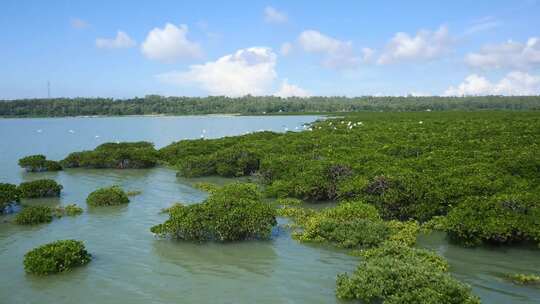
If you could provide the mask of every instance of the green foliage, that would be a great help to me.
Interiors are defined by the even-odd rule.
[[[50,179],[39,179],[41,180],[36,180],[28,182],[21,183],[18,188],[21,194],[21,198],[31,198],[52,197],[56,197],[60,196],[61,191],[64,187],[55,181]]]
[[[275,203],[279,206],[299,206],[303,203],[302,200],[301,200],[294,198],[278,198]]]
[[[0,214],[4,213],[5,208],[9,206],[11,204],[19,203],[20,201],[20,192],[16,185],[5,183],[0,183]]]
[[[47,223],[52,221],[53,217],[53,211],[50,207],[46,206],[27,206],[22,209],[15,217],[15,223],[22,225],[34,225],[42,223]]]
[[[217,185],[212,183],[204,182],[199,182],[195,184],[194,187],[198,189],[209,193],[213,193],[219,190],[220,186]]]
[[[509,274],[505,276],[506,278],[507,279],[516,284],[525,285],[540,285],[540,276],[532,274]]]
[[[129,199],[126,193],[118,186],[110,186],[112,187],[102,188],[97,190],[89,194],[86,200],[87,204],[94,207],[105,206],[121,205],[129,203]]]
[[[39,275],[46,275],[64,272],[71,270],[76,267],[84,265],[91,261],[91,256],[86,250],[83,242],[74,240],[60,240],[40,246],[26,253],[24,257],[24,268],[27,273]]]
[[[89,151],[75,152],[70,154],[61,162],[64,167],[69,168],[83,167],[86,168],[103,168],[126,169],[151,168],[155,166],[158,160],[157,153],[152,143],[146,142],[126,142],[122,143],[105,143],[100,145],[93,150]]]
[[[19,159],[18,163],[20,167],[24,168],[28,172],[37,172],[52,171],[56,171],[63,170],[59,162],[49,160],[48,161],[44,155],[33,155],[27,156]]]
[[[370,112],[389,111],[399,111],[484,110],[488,109],[511,110],[540,110],[540,102],[538,96],[517,96],[513,97],[499,96],[438,97],[434,96],[424,97],[376,97],[372,96],[356,97],[316,96],[305,98],[293,97],[285,98],[270,96],[247,96],[236,98],[232,98],[221,96],[199,97],[167,97],[155,95],[149,95],[142,98],[123,99],[101,98],[65,98],[43,99],[25,99],[10,101],[0,100],[0,116],[11,117],[45,116],[49,117],[60,116],[162,114],[175,115],[225,113],[264,114],[309,112],[313,113],[330,112],[351,112],[366,111]]]
[[[181,205],[176,205],[168,210],[169,219],[162,224],[152,227],[151,231],[156,234],[164,236],[170,236],[179,240],[198,241],[217,241],[222,242],[257,239],[269,239],[272,228],[276,224],[275,211],[273,207],[263,202],[260,193],[255,185],[251,184],[232,183],[224,186],[214,192],[202,203],[187,206]]]
[[[446,229],[450,237],[466,245],[477,245],[483,242],[498,243],[507,243],[525,241],[530,241],[540,243],[540,207],[537,193],[526,193],[525,194],[499,195],[486,198],[484,197],[472,197],[467,199],[451,211],[447,217]]]
[[[54,216],[58,217],[67,216],[76,216],[82,214],[84,210],[80,207],[75,204],[71,204],[64,206],[56,207],[53,212]]]
[[[367,250],[363,252],[361,261],[356,271],[351,274],[339,274],[337,280],[337,296],[342,299],[358,300],[364,303],[382,303],[387,304],[410,303],[425,303],[433,304],[444,303],[467,304],[480,303],[479,299],[471,294],[470,288],[451,277],[447,272],[447,264],[442,258],[427,250],[412,248],[398,243],[390,242],[381,247]]]
[[[252,175],[265,186],[265,194],[270,197],[301,199],[307,201],[343,200],[362,201],[376,206],[383,219],[407,221],[412,219],[421,222],[429,221],[433,216],[444,216],[453,208],[472,196],[485,198],[506,193],[534,193],[540,182],[540,154],[536,152],[540,143],[539,135],[540,117],[537,112],[464,112],[378,113],[349,113],[343,117],[314,122],[305,132],[290,132],[283,134],[261,132],[240,136],[216,139],[179,141],[159,150],[160,159],[179,168],[179,175],[190,176],[220,175],[227,176]]]
[[[378,246],[385,242],[390,241],[407,245],[414,245],[419,228],[417,222],[383,221],[375,207],[371,205],[360,202],[348,202],[339,204],[335,207],[327,208],[317,211],[296,207],[284,207],[277,209],[280,216],[290,217],[293,222],[291,227],[296,228],[293,237],[303,242],[312,242],[333,244],[339,247],[355,249],[369,248]]]

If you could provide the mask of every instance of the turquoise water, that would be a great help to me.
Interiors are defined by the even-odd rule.
[[[194,180],[177,178],[174,171],[166,168],[143,170],[94,170],[74,169],[51,173],[25,173],[17,165],[17,159],[25,155],[41,153],[52,159],[61,159],[70,152],[93,148],[102,142],[148,140],[161,147],[181,138],[199,138],[202,134],[210,138],[241,134],[259,130],[283,131],[301,129],[303,123],[315,120],[316,116],[235,117],[229,116],[198,116],[190,117],[59,118],[55,119],[0,119],[0,181],[13,183],[40,178],[52,178],[65,186],[61,198],[28,200],[23,203],[34,204],[61,205],[76,203],[85,209],[82,216],[55,219],[53,223],[29,227],[10,224],[11,216],[0,216],[0,303],[276,303],[337,303],[334,293],[336,274],[354,270],[358,260],[342,251],[324,247],[304,245],[292,240],[287,229],[275,228],[271,241],[204,245],[157,239],[149,231],[150,227],[165,220],[166,216],[159,211],[175,202],[196,203],[206,198],[206,194],[192,187]],[[468,249],[448,244],[441,233],[420,237],[419,245],[437,250],[449,260],[453,274],[459,279],[472,285],[475,293],[482,297],[484,303],[540,303],[540,289],[516,286],[502,280],[502,274],[508,272],[537,272],[540,268],[540,251],[527,248],[486,248]],[[24,253],[37,246],[54,240],[70,238],[83,240],[95,258],[89,265],[64,274],[44,277],[25,275],[22,263]],[[140,190],[143,194],[132,197],[130,205],[86,211],[85,197],[96,188],[117,183],[127,190]],[[204,179],[220,183],[230,182],[220,178]]]

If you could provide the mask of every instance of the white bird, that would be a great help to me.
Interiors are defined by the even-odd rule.
[[[38,129],[37,131],[38,133],[42,133],[42,129]]]
[[[71,133],[75,133],[75,131],[71,129],[67,132]]]
[[[99,138],[100,136],[99,135],[95,135],[95,138]]]
[[[419,121],[419,124],[423,124],[423,121]]]
[[[283,129],[286,131],[290,130],[286,127]]]

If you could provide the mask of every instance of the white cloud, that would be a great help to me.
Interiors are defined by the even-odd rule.
[[[454,40],[449,34],[448,28],[445,26],[441,26],[437,31],[419,30],[415,36],[411,36],[407,33],[401,32],[396,33],[387,45],[384,51],[378,59],[376,63],[383,64],[389,64],[403,61],[424,60],[429,60],[437,58],[447,53],[451,50]]]
[[[473,21],[471,26],[465,30],[464,34],[466,35],[470,35],[475,34],[481,32],[493,30],[501,25],[501,23],[493,17],[489,16]]]
[[[101,48],[107,48],[111,49],[120,48],[128,48],[133,47],[137,44],[136,43],[128,34],[122,31],[118,31],[116,37],[112,39],[104,38],[97,38],[96,41],[96,47]]]
[[[375,50],[370,48],[363,48],[362,51],[362,61],[367,62],[371,62],[375,54]]]
[[[276,55],[271,49],[262,47],[251,47],[253,48],[242,49],[213,61],[198,65],[191,65],[188,71],[174,71],[156,76],[160,81],[182,86],[193,85],[202,89],[212,95],[243,96],[248,94],[255,95],[267,95],[273,83],[277,76],[275,69],[276,61]]]
[[[540,66],[540,38],[536,37],[531,37],[524,43],[515,42],[511,40],[501,44],[495,45],[486,45],[477,53],[470,53],[466,55],[465,62],[470,66],[476,68],[505,68],[528,69]]]
[[[89,25],[86,21],[85,21],[81,19],[77,18],[71,18],[70,20],[70,24],[72,28],[79,29],[84,29],[90,26]]]
[[[269,23],[284,23],[288,21],[288,18],[286,14],[270,6],[267,6],[264,11],[265,21]]]
[[[359,62],[359,58],[354,55],[351,41],[342,41],[329,36],[327,36],[315,30],[306,30],[301,33],[298,39],[299,44],[305,52],[324,54],[322,65],[328,68],[343,69],[356,67]]]
[[[150,31],[141,46],[141,51],[147,58],[164,62],[170,63],[182,58],[198,58],[202,57],[202,50],[198,43],[190,41],[187,37],[188,27],[185,25],[176,26],[170,23],[167,23],[164,28],[155,28]]]
[[[282,44],[280,48],[280,54],[283,56],[287,56],[292,51],[293,47],[292,43],[286,42]]]
[[[516,71],[514,71],[509,73],[499,81],[494,83],[483,77],[476,74],[472,74],[466,77],[464,81],[456,87],[452,86],[445,91],[444,95],[450,96],[483,95],[536,95],[540,94],[540,77],[531,75],[527,73]]]
[[[298,86],[291,84],[289,84],[287,79],[283,79],[280,89],[276,92],[274,94],[275,96],[284,97],[282,98],[291,97],[307,97],[312,95],[307,91],[308,90],[303,89]]]

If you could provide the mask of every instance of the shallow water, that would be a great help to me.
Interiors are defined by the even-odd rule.
[[[287,229],[275,228],[271,241],[224,244],[196,244],[157,239],[149,231],[150,227],[165,220],[167,216],[158,212],[174,202],[198,203],[207,195],[191,186],[194,180],[177,178],[174,171],[166,168],[143,170],[96,170],[74,169],[53,173],[24,173],[17,165],[17,159],[25,155],[43,153],[51,159],[61,159],[70,152],[93,148],[102,142],[144,140],[153,141],[158,148],[182,138],[199,138],[203,131],[206,137],[219,137],[264,129],[277,131],[292,130],[318,118],[314,116],[245,117],[204,116],[196,117],[60,118],[56,119],[0,119],[0,181],[13,183],[40,178],[53,178],[65,186],[61,198],[28,200],[23,203],[57,205],[76,203],[86,210],[82,216],[55,219],[53,223],[29,227],[10,224],[11,216],[0,216],[0,303],[299,303],[337,303],[334,293],[336,274],[354,270],[358,260],[342,251],[323,247],[302,245],[291,239]],[[472,285],[475,293],[482,297],[484,303],[540,303],[540,289],[515,286],[500,279],[503,272],[537,272],[540,268],[540,251],[523,248],[494,248],[466,249],[448,244],[441,233],[420,237],[420,245],[437,250],[447,258],[456,277]],[[94,258],[90,264],[65,274],[42,277],[25,275],[22,263],[24,253],[37,246],[55,240],[70,238],[83,240]],[[89,210],[84,202],[87,194],[97,188],[117,183],[127,190],[141,190],[142,194],[132,197],[128,206]],[[219,178],[208,178],[214,182],[229,182]]]

